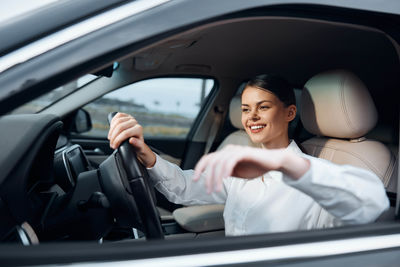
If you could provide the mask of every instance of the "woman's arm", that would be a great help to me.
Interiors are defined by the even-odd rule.
[[[337,165],[329,161],[322,159],[304,155],[310,162],[310,168],[299,180],[294,180],[288,176],[284,176],[283,179],[287,184],[299,190],[313,198],[317,202],[327,211],[335,217],[340,219],[343,224],[357,224],[373,222],[381,215],[381,213],[389,208],[389,202],[382,182],[373,172],[348,165]]]
[[[151,180],[157,190],[167,197],[168,200],[176,204],[191,205],[218,204],[224,204],[226,200],[227,192],[231,179],[224,179],[222,190],[208,194],[204,183],[205,179],[201,179],[201,182],[195,183],[192,179],[194,172],[193,170],[183,170],[178,166],[167,161],[158,156],[157,157],[156,162],[153,168],[147,169]]]
[[[325,160],[303,155],[299,155],[287,149],[281,149],[271,150],[237,146],[231,145],[220,151],[205,156],[200,160],[195,169],[194,180],[198,181],[203,172],[208,173],[204,177],[208,192],[221,190],[223,178],[232,176],[251,179],[258,177],[269,171],[275,170],[283,173],[284,182],[310,196],[326,210],[345,224],[365,223],[374,221],[389,205],[383,185],[379,178],[373,173],[366,170],[347,165],[337,165]]]
[[[286,149],[263,149],[233,145],[229,145],[220,151],[203,156],[196,166],[193,180],[198,181],[201,174],[205,172],[205,184],[209,193],[221,190],[222,183],[223,179],[231,176],[243,178],[254,178],[259,177],[265,173],[273,170],[280,171],[294,179],[298,179],[308,171],[310,164],[308,160],[295,154]]]

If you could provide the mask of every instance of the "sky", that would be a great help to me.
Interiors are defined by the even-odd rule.
[[[44,5],[57,1],[58,0],[1,0],[0,3],[0,22],[3,22],[15,16],[17,16]]]
[[[201,96],[202,79],[188,78],[156,78],[138,82],[117,90],[106,95],[109,98],[114,98],[127,101],[133,101],[137,104],[142,104],[152,111],[159,111],[183,115],[189,117],[194,117],[198,113]],[[208,94],[211,90],[214,84],[213,80],[207,80],[205,93]]]

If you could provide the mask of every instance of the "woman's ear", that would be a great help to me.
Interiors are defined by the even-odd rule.
[[[293,105],[288,106],[287,109],[288,113],[287,114],[287,121],[289,122],[293,120],[296,116],[297,109],[295,105],[291,104]]]

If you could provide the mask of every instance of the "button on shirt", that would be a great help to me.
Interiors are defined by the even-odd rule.
[[[184,170],[158,156],[154,167],[148,169],[149,175],[156,188],[172,202],[185,205],[225,204],[224,214],[225,228],[226,235],[239,235],[298,230],[338,226],[348,224],[356,224],[372,222],[385,210],[390,206],[382,183],[376,175],[366,170],[346,165],[337,165],[325,160],[304,155],[293,140],[287,149],[309,160],[310,168],[300,179],[294,180],[278,171],[271,171],[258,178],[252,179],[246,179],[230,177],[223,180],[223,191],[207,194],[203,178],[196,182],[192,181],[194,170]]]

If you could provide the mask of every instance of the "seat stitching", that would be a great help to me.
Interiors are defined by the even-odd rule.
[[[391,153],[390,152],[391,156],[390,159],[389,168],[387,168],[385,174],[384,173],[385,183],[385,187],[389,185],[390,179],[394,171],[394,167],[395,167],[396,160],[395,156]]]
[[[314,145],[315,147],[324,148],[328,148],[332,149],[336,151],[344,152],[352,155],[355,156],[364,163],[376,174],[378,173],[378,170],[368,161],[361,158],[361,155],[356,153],[339,149],[332,147],[328,145],[323,146],[319,145]]]
[[[344,76],[340,82],[340,97],[342,101],[341,100],[341,105],[344,115],[347,126],[353,130],[355,130],[354,129],[351,123],[350,118],[350,117],[347,111],[345,98],[344,94],[344,90],[346,78],[346,76]]]

